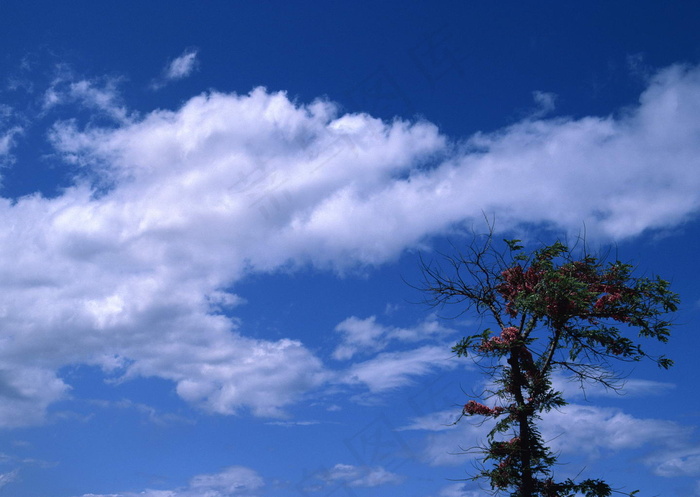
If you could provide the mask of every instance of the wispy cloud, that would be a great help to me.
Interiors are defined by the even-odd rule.
[[[185,51],[182,55],[174,59],[169,65],[165,73],[165,77],[168,79],[180,79],[189,76],[196,67],[197,60],[196,59],[198,51],[190,49]]]
[[[44,113],[59,106],[78,105],[93,113],[93,117],[107,117],[121,124],[127,124],[130,120],[130,114],[123,102],[119,90],[119,86],[122,81],[119,77],[85,78],[78,77],[69,66],[60,63],[55,69],[55,75],[48,89],[43,92],[41,106]]]
[[[231,466],[218,473],[198,475],[191,479],[187,487],[170,490],[163,490],[147,489],[140,492],[112,493],[107,495],[101,494],[84,494],[80,497],[200,497],[204,496],[211,497],[254,497],[261,494],[261,490],[265,485],[263,478],[252,469],[240,466]]]
[[[376,393],[401,387],[412,383],[416,377],[422,376],[428,373],[445,369],[452,369],[458,366],[453,356],[446,347],[430,345],[407,351],[384,352],[369,360],[355,364],[344,374],[342,381],[351,385],[356,384],[365,385],[372,393]]]
[[[180,424],[184,423],[191,424],[192,421],[172,413],[161,413],[156,409],[148,405],[134,402],[128,399],[123,399],[118,401],[94,400],[88,401],[92,404],[104,409],[113,410],[132,410],[137,412],[151,423],[162,426],[176,423]]]
[[[15,137],[23,131],[21,127],[17,126],[8,129],[0,130],[0,161],[7,161],[11,156],[11,150],[15,143]]]
[[[615,375],[610,373],[609,382],[613,388],[608,388],[599,383],[591,382],[582,382],[575,378],[569,377],[559,374],[553,375],[552,380],[554,388],[558,391],[562,392],[566,399],[604,397],[632,397],[652,395],[660,395],[670,392],[675,388],[675,384],[634,378],[622,378],[616,379]]]
[[[333,357],[338,360],[349,359],[358,353],[371,353],[379,351],[387,347],[390,342],[416,342],[428,340],[433,340],[452,334],[454,330],[447,328],[440,323],[434,315],[412,328],[401,328],[381,325],[377,321],[375,316],[363,319],[352,316],[339,323],[334,330],[341,335],[342,340],[333,353]]]
[[[695,477],[700,476],[700,443],[696,445],[667,450],[655,453],[645,459],[646,464],[652,467],[654,474],[665,477],[690,476]]]
[[[17,137],[23,133],[24,129],[22,125],[18,124],[13,108],[8,105],[0,104],[0,165],[5,164],[11,164],[14,160],[12,153],[12,149],[16,143]]]
[[[483,495],[483,491],[479,490],[471,490],[467,487],[474,486],[467,483],[455,483],[450,485],[449,485],[442,488],[439,493],[436,497],[480,497]]]
[[[562,408],[543,414],[540,427],[543,436],[554,453],[580,457],[593,462],[606,453],[627,451],[630,458],[643,461],[653,473],[662,476],[700,476],[700,444],[693,435],[694,428],[666,420],[634,417],[620,409],[590,405],[570,404]],[[478,450],[470,450],[481,446],[488,432],[493,426],[492,420],[465,418],[454,425],[459,409],[453,411],[443,411],[416,418],[401,430],[419,430],[428,432],[424,453],[425,462],[435,465],[464,465],[479,455]]]
[[[305,485],[299,490],[304,491],[313,491],[317,492],[327,488],[340,488],[344,487],[359,488],[370,488],[385,485],[395,485],[401,483],[405,478],[395,473],[390,472],[380,466],[355,466],[351,464],[337,464],[331,468],[320,470],[310,475],[306,478]]]
[[[182,79],[191,75],[198,67],[198,62],[197,58],[198,52],[196,49],[186,49],[181,55],[170,61],[164,69],[160,77],[151,84],[153,89],[159,89],[172,81]]]
[[[0,488],[1,488],[14,481],[17,479],[19,472],[18,470],[13,470],[13,471],[2,473],[0,473]]]

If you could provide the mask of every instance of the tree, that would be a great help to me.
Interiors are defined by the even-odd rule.
[[[592,382],[613,388],[620,387],[611,368],[612,360],[635,361],[650,359],[665,369],[672,365],[671,359],[649,355],[630,335],[634,330],[641,337],[667,342],[671,323],[664,317],[678,309],[679,297],[669,289],[669,282],[659,278],[633,277],[631,265],[618,262],[607,262],[584,252],[577,257],[574,250],[559,242],[528,253],[518,240],[505,240],[503,245],[495,243],[491,232],[482,242],[477,238],[464,254],[445,256],[449,269],[445,271],[440,265],[422,263],[423,288],[431,305],[461,304],[461,313],[473,311],[499,328],[494,332],[488,329],[460,340],[452,349],[459,356],[471,356],[484,364],[494,386],[485,392],[481,402],[472,399],[463,407],[461,415],[494,418],[495,424],[480,452],[482,456],[481,471],[472,479],[486,479],[495,493],[509,492],[511,497],[568,497],[580,494],[590,497],[609,497],[614,490],[605,482],[597,479],[554,481],[552,469],[558,458],[547,446],[538,429],[539,414],[567,405],[561,393],[552,387],[552,373],[559,371],[575,376],[581,383]]]

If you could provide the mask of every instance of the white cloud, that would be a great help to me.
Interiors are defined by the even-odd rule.
[[[70,68],[64,65],[59,65],[56,69],[56,75],[50,86],[43,94],[42,108],[45,113],[58,106],[64,106],[72,104],[77,104],[93,112],[98,116],[105,116],[120,124],[127,124],[131,118],[130,113],[124,105],[119,90],[120,79],[111,77],[91,79],[82,79],[77,77]]]
[[[21,127],[16,126],[6,130],[3,130],[0,136],[0,158],[9,156],[11,149],[15,143],[15,136],[21,134],[23,130]]]
[[[126,109],[120,103],[120,98],[117,89],[118,81],[110,79],[102,86],[97,86],[93,81],[82,80],[71,83],[69,87],[69,97],[80,101],[85,105],[96,109],[105,113],[119,122],[126,123],[129,119]]]
[[[461,411],[457,406],[451,416],[446,412],[437,413],[433,416],[424,416],[415,420],[412,424],[401,429],[408,430],[425,430],[431,432],[426,437],[422,457],[424,461],[432,466],[451,466],[466,465],[479,455],[478,451],[484,444],[487,434],[493,426],[492,420],[477,421],[470,419],[462,419],[458,424],[445,426],[444,423],[454,423]]]
[[[343,338],[341,344],[337,347],[333,353],[333,357],[340,360],[350,358],[361,349],[372,351],[380,350],[386,347],[387,343],[386,340],[379,341],[385,334],[385,328],[377,323],[375,315],[365,319],[360,319],[353,316],[340,323],[335,327],[335,331],[342,334]]]
[[[208,475],[200,475],[193,478],[190,482],[189,489],[189,493],[193,495],[205,495],[213,497],[238,496],[257,494],[258,490],[264,486],[264,481],[256,472],[248,468],[238,466],[230,467],[219,473]]]
[[[332,354],[335,359],[349,359],[358,353],[367,353],[376,352],[385,348],[390,341],[415,342],[437,338],[451,334],[453,330],[442,326],[435,316],[431,316],[413,328],[400,328],[381,325],[376,322],[376,315],[363,319],[352,316],[339,323],[334,330],[342,336],[342,341]]]
[[[266,424],[270,425],[287,427],[308,426],[312,426],[321,424],[323,422],[314,420],[310,420],[308,421],[274,421],[266,423]]]
[[[273,417],[285,415],[279,408],[297,400],[302,393],[320,385],[324,379],[321,362],[298,342],[285,339],[274,342],[237,337],[233,340],[222,340],[219,350],[211,350],[216,344],[209,342],[198,350],[189,344],[179,350],[180,360],[177,364],[172,362],[176,357],[155,357],[143,360],[131,371],[135,374],[163,376],[178,381],[177,392],[185,400],[202,405],[215,412],[233,414],[242,406],[249,406],[255,415]]]
[[[589,117],[577,119],[526,120],[498,132],[472,136],[460,151],[436,168],[413,173],[405,180],[393,181],[382,191],[372,195],[349,192],[324,205],[325,220],[334,213],[352,213],[343,225],[350,231],[382,238],[379,231],[409,240],[466,218],[479,216],[482,211],[496,213],[501,227],[524,223],[548,223],[577,233],[585,222],[590,236],[599,235],[620,238],[636,235],[647,229],[664,227],[681,222],[696,213],[700,205],[698,161],[700,146],[695,138],[700,130],[700,70],[674,67],[660,73],[641,97],[639,106],[617,117]],[[317,217],[310,217],[310,224],[315,226]]]
[[[16,137],[24,132],[24,128],[14,122],[17,119],[13,110],[10,106],[0,104],[0,165],[12,163],[14,159],[10,152],[16,143]]]
[[[668,477],[700,475],[700,445],[692,438],[694,428],[666,420],[637,418],[618,409],[590,405],[570,404],[560,409],[544,413],[539,425],[543,438],[554,453],[572,457],[581,456],[590,460],[595,460],[611,452],[627,451],[629,458],[640,460],[656,475]],[[483,446],[488,432],[493,426],[493,420],[462,418],[458,424],[453,424],[459,413],[459,407],[452,411],[443,411],[416,418],[401,430],[419,430],[428,432],[423,457],[431,465],[466,465],[472,459],[480,457],[477,448]]]
[[[665,477],[692,476],[696,477],[700,475],[700,445],[695,445],[697,446],[659,452],[645,459],[645,463],[653,468],[654,474]]]
[[[539,91],[535,91],[533,94],[533,98],[538,107],[538,109],[533,113],[532,118],[539,118],[544,116],[550,113],[555,109],[556,95],[551,93],[543,92]]]
[[[99,176],[112,188],[96,196],[88,185],[77,185],[52,200],[34,196],[0,202],[0,243],[7,257],[1,263],[3,292],[0,305],[7,331],[6,345],[0,352],[12,374],[20,377],[32,368],[53,372],[67,364],[88,363],[124,377],[155,376],[175,381],[180,397],[215,412],[233,413],[247,407],[256,415],[283,416],[282,408],[325,381],[322,363],[299,342],[286,339],[274,341],[245,338],[238,322],[219,313],[221,305],[237,304],[239,298],[223,290],[251,270],[264,271],[295,261],[335,262],[340,255],[357,249],[340,244],[323,254],[298,223],[304,212],[311,209],[351,180],[357,172],[346,166],[350,163],[365,170],[364,178],[354,183],[380,187],[382,178],[443,142],[431,125],[387,125],[364,115],[334,119],[334,107],[321,101],[305,108],[296,107],[283,95],[256,90],[249,96],[212,95],[195,98],[178,112],[155,112],[141,121],[118,128],[79,130],[67,121],[56,124],[52,136],[57,149]],[[36,409],[40,412],[67,387],[60,382],[37,383]],[[291,203],[276,211],[271,201],[282,193]],[[364,147],[364,153],[350,147],[346,139]],[[348,260],[354,265],[365,258],[357,254]],[[355,129],[351,137],[333,129]],[[11,402],[4,404],[19,413],[19,406]],[[367,255],[382,261],[384,255]]]
[[[559,411],[553,411],[545,415],[542,432],[544,437],[551,440],[550,446],[557,452],[573,454],[585,454],[591,457],[598,457],[602,451],[615,451],[635,449],[642,449],[645,454],[641,459],[651,470],[653,474],[664,477],[691,476],[700,476],[700,444],[693,435],[694,427],[681,425],[672,421],[636,418],[617,409],[577,405],[572,404]]]
[[[417,349],[407,351],[389,352],[384,352],[369,360],[355,364],[345,373],[341,381],[350,384],[359,384],[364,385],[373,393],[377,393],[411,384],[415,376],[422,376],[440,369],[452,369],[458,366],[448,348],[441,346],[424,346]]]
[[[254,497],[259,495],[265,484],[263,478],[256,472],[249,468],[238,466],[231,466],[215,474],[198,475],[191,479],[187,487],[173,490],[159,490],[147,489],[139,493],[93,494],[85,494],[81,497],[205,497]]]
[[[47,407],[52,403],[64,398],[69,390],[68,386],[60,379],[56,377],[54,371],[26,366],[15,368],[5,365],[6,369],[0,370],[0,418],[0,426],[15,427],[38,424],[44,421]]]
[[[674,384],[635,378],[619,378],[612,372],[601,370],[600,374],[609,376],[605,379],[615,388],[606,388],[603,384],[595,382],[582,382],[574,377],[565,376],[560,371],[552,375],[552,384],[554,389],[563,393],[564,398],[569,400],[583,398],[609,397],[616,398],[633,397],[665,394],[676,388]]]
[[[388,471],[381,466],[375,467],[347,465],[348,464],[337,464],[332,468],[316,475],[317,478],[324,481],[327,486],[335,484],[352,487],[374,487],[389,484],[397,484],[402,482],[404,478],[397,474]]]
[[[409,425],[400,428],[399,431],[408,430],[442,431],[455,429],[457,420],[459,419],[460,409],[456,405],[455,409],[436,412],[415,418],[412,421]]]
[[[692,430],[670,421],[637,418],[614,408],[606,408],[574,404],[570,404],[559,410],[554,410],[543,415],[542,431],[544,439],[551,440],[550,446],[555,452],[585,454],[596,458],[602,450],[614,450],[635,449],[651,445],[661,445],[678,444],[687,440]]]
[[[0,489],[10,483],[16,480],[19,472],[18,470],[14,470],[9,472],[4,473],[0,473]]]
[[[455,483],[445,487],[439,492],[438,497],[480,497],[484,494],[481,491],[469,490],[466,488],[471,485],[465,483]]]
[[[154,408],[148,405],[134,402],[128,399],[124,399],[117,401],[95,400],[88,401],[91,405],[95,405],[104,409],[117,410],[115,409],[130,410],[134,410],[140,414],[151,423],[158,425],[166,425],[174,423],[191,423],[193,422],[176,414],[166,413],[161,413]]]
[[[180,110],[156,110],[141,117],[127,110],[117,95],[115,82],[64,77],[53,85],[53,105],[72,102],[112,121],[102,129],[94,121],[84,128],[70,120],[57,122],[50,133],[53,146],[68,161],[78,163],[99,189],[80,181],[51,200],[38,195],[0,201],[0,291],[0,312],[5,330],[0,355],[7,372],[6,383],[32,392],[21,403],[6,402],[0,423],[23,418],[38,421],[45,406],[66,394],[67,387],[55,374],[63,365],[88,363],[125,377],[154,376],[172,380],[182,398],[215,412],[234,413],[246,408],[259,415],[282,416],[283,408],[334,377],[314,354],[298,341],[246,338],[245,324],[220,313],[222,305],[234,305],[240,300],[230,289],[247,274],[309,264],[339,271],[362,264],[381,264],[460,223],[481,217],[483,211],[496,213],[500,229],[523,223],[547,223],[576,232],[585,221],[589,233],[620,238],[679,223],[698,212],[700,193],[700,69],[675,66],[658,73],[641,97],[639,105],[617,116],[524,121],[494,133],[453,144],[430,123],[384,122],[363,114],[339,115],[337,106],[323,100],[300,106],[283,94],[257,89],[246,95],[211,93],[192,98]],[[379,391],[396,387],[447,364],[445,348],[425,347],[412,351],[387,353],[351,367],[343,380]],[[341,356],[351,357],[364,347],[350,331]],[[371,349],[384,340],[411,340],[410,329],[404,338],[384,326]]]
[[[180,79],[189,76],[196,67],[198,50],[188,49],[181,55],[173,60],[169,65],[165,73],[165,77],[168,79]]]
[[[171,61],[165,68],[160,78],[154,81],[151,85],[152,89],[157,89],[161,88],[171,81],[186,78],[197,68],[198,64],[197,57],[198,51],[194,49],[187,49],[182,54]]]

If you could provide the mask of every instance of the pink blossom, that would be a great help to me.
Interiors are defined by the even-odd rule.
[[[504,411],[504,407],[498,406],[490,408],[482,404],[472,400],[464,405],[463,412],[466,415],[473,415],[475,414],[487,416],[498,416]]]
[[[498,349],[507,349],[519,337],[519,330],[515,327],[507,327],[502,330],[501,334],[484,341],[480,346],[479,349],[483,351],[490,351]]]

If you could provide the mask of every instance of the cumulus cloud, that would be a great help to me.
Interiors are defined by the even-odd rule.
[[[66,394],[68,387],[55,373],[66,364],[92,364],[118,377],[152,376],[172,380],[181,398],[214,412],[235,413],[245,409],[262,416],[284,416],[284,409],[324,383],[339,379],[301,342],[288,339],[270,340],[246,337],[245,325],[231,316],[240,300],[234,285],[250,273],[307,265],[340,271],[359,265],[376,265],[397,258],[402,251],[488,212],[496,214],[501,229],[539,222],[575,232],[585,222],[590,235],[622,238],[682,222],[697,213],[700,195],[700,68],[675,66],[657,73],[635,107],[607,117],[528,119],[494,133],[452,141],[429,122],[382,121],[365,114],[340,114],[337,106],[324,100],[298,105],[282,93],[259,88],[246,95],[209,93],[194,97],[177,110],[158,110],[140,116],[126,109],[109,80],[60,79],[46,95],[47,112],[60,103],[74,105],[111,119],[103,128],[91,119],[86,127],[73,120],[57,121],[49,135],[56,154],[86,173],[52,199],[38,195],[0,200],[0,246],[5,256],[0,263],[0,308],[5,330],[0,351],[7,386],[3,398],[12,399],[12,392],[26,392],[18,403],[6,402],[0,423],[22,418],[38,421],[45,407]],[[445,364],[445,349],[427,345],[412,351],[388,352],[349,367],[340,380],[378,392],[402,385]],[[359,319],[340,328],[342,342],[335,355],[349,359],[362,352],[380,352],[385,341],[410,342],[413,331],[390,328]]]
[[[366,116],[335,117],[333,105],[319,101],[307,107],[294,106],[282,93],[270,94],[260,89],[247,96],[213,94],[195,98],[177,112],[156,111],[141,121],[119,127],[77,129],[73,122],[57,122],[51,136],[56,148],[68,160],[91,170],[103,186],[99,193],[87,183],[79,183],[52,200],[38,195],[0,202],[0,218],[4,224],[0,242],[7,256],[2,264],[3,284],[2,310],[6,331],[1,355],[15,384],[30,382],[34,397],[23,397],[22,403],[4,403],[11,412],[2,419],[40,420],[40,415],[24,416],[19,406],[33,404],[38,412],[65,393],[67,386],[59,379],[45,380],[65,364],[88,363],[125,378],[155,376],[175,381],[180,397],[213,412],[233,413],[247,407],[256,415],[283,416],[282,408],[325,381],[322,363],[298,341],[245,338],[237,321],[220,312],[241,300],[226,289],[250,271],[268,271],[292,261],[331,264],[347,253],[352,263],[373,259],[380,261],[399,247],[386,247],[364,257],[362,244],[348,247],[323,230],[314,237],[327,251],[317,250],[302,218],[350,183],[381,189],[382,179],[443,142],[432,124],[386,124]],[[364,178],[356,182],[349,162],[365,171]],[[276,209],[271,201],[279,196],[291,203]]]
[[[677,224],[696,212],[700,198],[691,192],[698,187],[698,150],[693,142],[700,129],[700,123],[693,116],[700,108],[700,69],[675,66],[659,73],[640,97],[639,105],[616,116],[524,121],[499,132],[473,136],[468,143],[471,149],[463,154],[454,166],[445,169],[455,190],[475,192],[464,207],[472,211],[475,199],[487,212],[504,213],[499,217],[514,222],[548,223],[574,230],[584,222],[599,233],[618,238],[636,235],[647,229]]]
[[[69,390],[69,386],[56,376],[54,371],[28,366],[17,369],[0,369],[0,399],[0,426],[15,427],[39,424],[44,421],[46,414],[46,409],[50,404],[63,398]]]
[[[83,494],[83,497],[202,497],[255,497],[259,495],[261,490],[265,485],[262,477],[252,469],[240,466],[231,466],[218,473],[199,475],[191,479],[187,487],[173,490],[159,490],[147,489],[141,492],[135,493],[130,492],[109,494]]]

